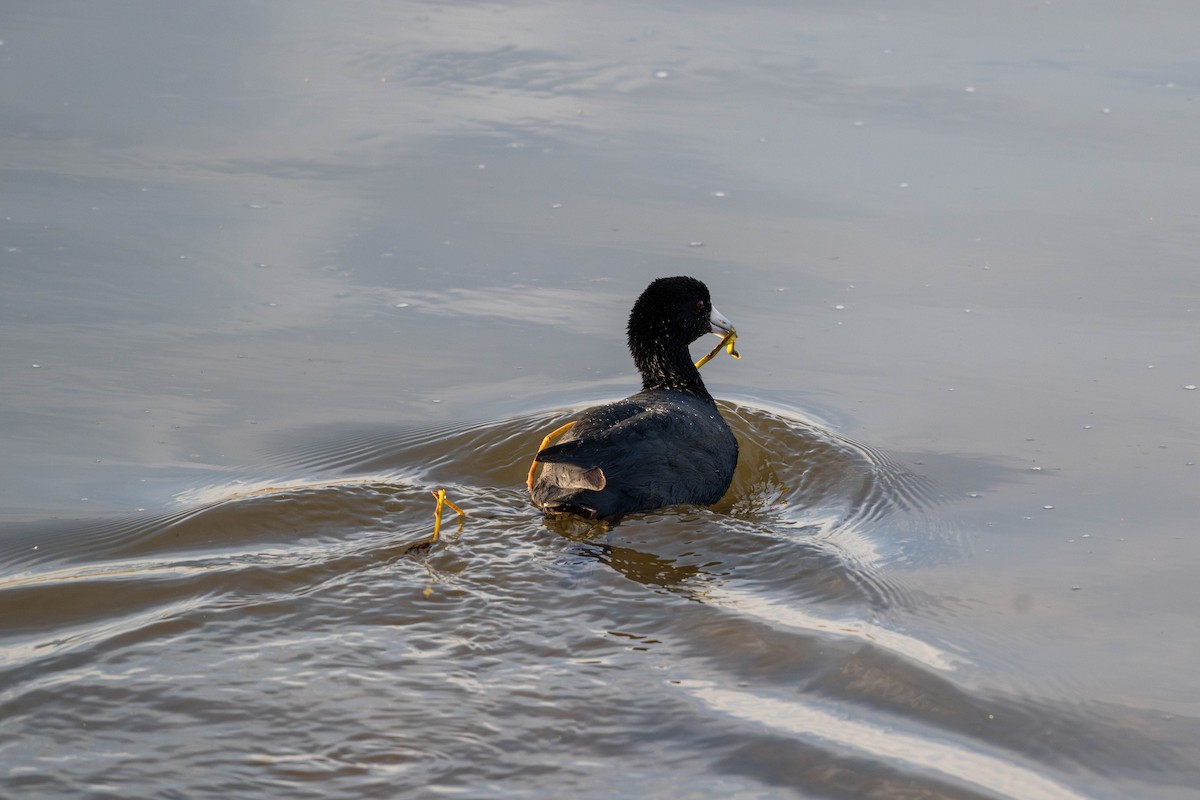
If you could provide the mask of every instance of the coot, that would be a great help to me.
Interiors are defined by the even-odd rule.
[[[535,460],[545,465],[530,494],[534,505],[548,514],[566,513],[613,522],[628,513],[684,503],[707,505],[717,502],[728,489],[737,462],[738,446],[730,427],[722,417],[690,356],[688,345],[708,333],[722,335],[734,331],[733,325],[712,306],[709,290],[701,281],[686,276],[655,279],[633,305],[627,329],[629,351],[642,378],[642,391],[623,400],[587,410],[559,442],[540,451]]]

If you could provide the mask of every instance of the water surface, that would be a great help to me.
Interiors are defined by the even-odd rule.
[[[1197,481],[1200,450],[1195,196],[1196,14],[1187,4],[870,5],[361,3],[352,7],[300,4],[15,5],[0,40],[0,590],[0,792],[17,796],[224,796],[1187,798],[1200,796]],[[523,496],[529,458],[541,437],[580,409],[636,389],[622,334],[630,303],[652,277],[695,274],[741,331],[741,360],[718,357],[703,370],[743,448],[733,488],[719,505],[638,514],[614,528],[540,519]],[[468,512],[431,544],[433,498],[439,487]]]

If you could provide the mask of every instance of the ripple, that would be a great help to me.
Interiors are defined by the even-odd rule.
[[[924,734],[904,730],[902,723],[869,723],[858,720],[850,710],[816,702],[803,702],[726,689],[697,681],[680,682],[683,689],[715,711],[753,722],[778,732],[801,737],[867,756],[875,763],[885,763],[920,777],[932,773],[975,788],[991,796],[1011,798],[1015,800],[1087,800],[1086,796],[1019,763],[1010,755],[978,749]]]
[[[578,409],[557,409],[483,424],[386,430],[342,428],[290,439],[304,442],[274,459],[291,470],[307,472],[307,477],[233,481],[183,490],[175,500],[182,507],[157,515],[84,522],[77,526],[36,526],[2,541],[10,573],[0,584],[0,601],[20,595],[23,607],[39,607],[27,594],[70,590],[83,608],[93,607],[86,586],[139,582],[155,583],[160,601],[190,590],[167,591],[166,584],[254,567],[280,572],[316,558],[326,572],[359,568],[393,550],[404,551],[422,542],[430,532],[430,487],[442,486],[466,509],[471,527],[486,519],[502,519],[531,533],[546,527],[581,545],[577,552],[599,560],[634,581],[695,594],[719,583],[720,574],[742,574],[752,584],[791,584],[810,575],[804,598],[860,597],[885,605],[903,600],[902,593],[879,572],[886,562],[877,525],[891,511],[902,512],[928,502],[927,486],[876,451],[850,441],[809,420],[736,402],[722,404],[742,447],[740,461],[729,493],[712,509],[684,507],[634,515],[610,537],[607,527],[571,520],[544,520],[528,504],[521,484],[541,433]],[[30,624],[47,624],[46,618],[30,618]],[[755,558],[768,565],[746,567]]]
[[[731,603],[730,579],[768,595],[800,601],[865,602],[881,607],[909,602],[904,589],[886,576],[876,525],[891,510],[904,510],[924,501],[923,485],[875,451],[843,438],[814,422],[737,402],[722,405],[743,450],[729,494],[712,509],[682,507],[633,516],[615,531],[576,520],[545,520],[530,507],[523,493],[523,475],[542,432],[579,409],[556,409],[475,425],[402,428],[340,428],[289,438],[302,444],[278,453],[274,460],[302,476],[219,482],[178,492],[177,508],[160,514],[32,528],[2,540],[9,571],[0,581],[0,605],[10,622],[9,632],[55,630],[53,637],[34,637],[7,654],[12,665],[96,646],[190,612],[197,604],[240,605],[315,591],[326,581],[345,581],[423,546],[431,531],[431,486],[444,486],[469,515],[460,525],[468,551],[482,543],[471,538],[497,526],[527,539],[548,530],[564,537],[574,555],[607,566],[628,580],[709,602]],[[760,615],[781,607],[770,601],[753,606]],[[751,605],[743,593],[734,604],[748,610]]]
[[[727,587],[709,594],[706,599],[715,604],[727,606],[739,613],[776,627],[814,633],[831,638],[851,639],[889,651],[934,670],[952,671],[971,663],[966,657],[899,631],[889,629],[874,622],[849,616],[836,617],[824,616],[814,611],[751,593]]]
[[[712,508],[681,506],[628,516],[618,527],[537,514],[524,494],[525,473],[540,437],[583,406],[550,409],[466,426],[336,426],[286,433],[251,477],[230,481],[224,474],[178,492],[160,514],[30,525],[1,539],[0,610],[7,624],[0,641],[0,711],[24,740],[21,759],[38,764],[37,748],[51,739],[82,749],[99,735],[120,748],[140,728],[161,730],[163,719],[183,720],[173,741],[188,768],[212,763],[213,754],[186,742],[235,740],[260,773],[330,788],[445,786],[503,785],[514,758],[531,771],[558,757],[573,764],[570,780],[591,785],[594,771],[578,754],[602,750],[598,770],[612,757],[686,760],[702,752],[729,787],[747,788],[737,766],[754,760],[753,782],[779,770],[786,785],[825,795],[850,771],[863,775],[862,791],[921,791],[936,797],[1078,797],[1041,762],[1065,761],[1101,775],[1107,762],[1137,766],[1144,752],[1161,752],[1157,772],[1190,781],[1186,759],[1160,743],[1185,740],[1194,721],[1155,737],[1150,713],[1138,709],[1079,707],[977,686],[983,670],[968,652],[919,628],[943,599],[915,593],[906,580],[910,531],[936,532],[932,482],[799,412],[740,401],[721,404],[743,451],[728,495]],[[433,487],[442,487],[468,512],[431,545]],[[98,749],[94,761],[71,768],[86,778],[112,766]]]

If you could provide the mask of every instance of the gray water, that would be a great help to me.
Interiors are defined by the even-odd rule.
[[[1185,3],[866,4],[778,3],[16,3],[6,6],[0,37],[0,794],[16,797],[415,797],[1200,798],[1200,793],[1198,333],[1200,11]],[[622,338],[628,306],[652,277],[699,276],[739,330],[740,361],[720,355],[702,371],[743,446],[734,486],[718,506],[638,514],[614,528],[542,520],[523,495],[528,463],[542,436],[587,406],[637,389]],[[466,510],[430,543],[435,488]]]

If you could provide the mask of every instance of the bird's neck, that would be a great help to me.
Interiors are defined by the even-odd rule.
[[[688,392],[707,399],[711,398],[685,344],[676,344],[671,346],[639,348],[632,352],[634,362],[642,378],[643,390],[664,389]]]

